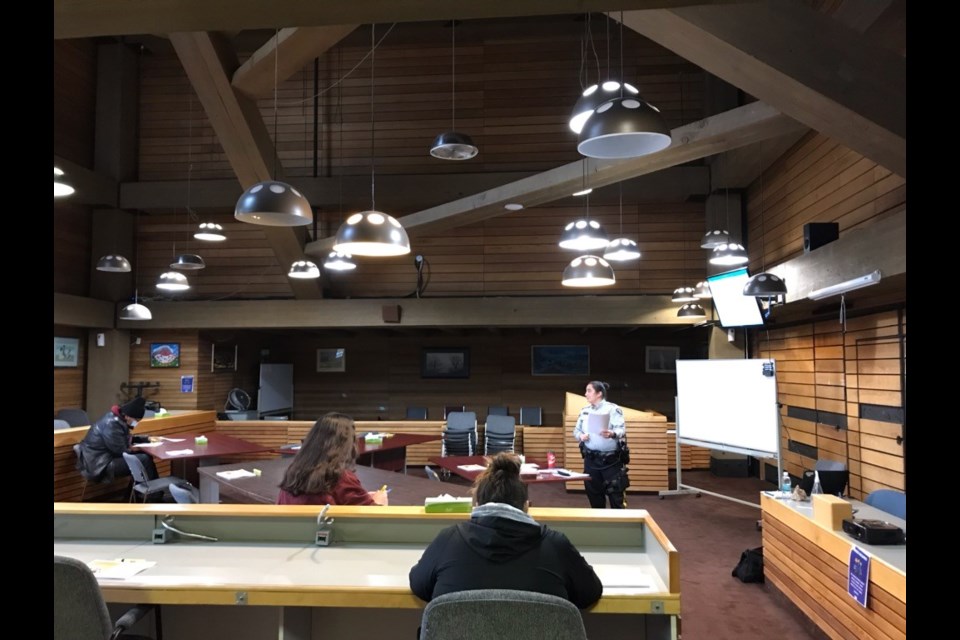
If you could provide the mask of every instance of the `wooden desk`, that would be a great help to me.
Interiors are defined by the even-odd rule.
[[[277,459],[203,467],[199,468],[201,503],[217,504],[221,492],[239,503],[264,504],[276,504],[279,493],[279,485],[285,471],[292,461],[292,457],[282,457]],[[389,501],[391,505],[423,505],[425,498],[451,492],[465,496],[469,494],[466,488],[375,468],[358,466],[355,471],[363,486],[369,490],[376,490],[386,483],[390,488]],[[258,468],[262,474],[258,477],[248,477],[228,480],[217,475],[221,471],[240,469],[252,470]]]
[[[487,458],[483,456],[448,456],[444,457],[430,457],[430,462],[472,482],[480,474],[480,470],[467,470],[458,468],[462,465],[478,465],[487,466]],[[544,468],[537,474],[521,474],[521,480],[526,484],[535,483],[583,481],[588,478],[580,472],[571,472],[579,475],[572,477],[568,477],[557,475]]]
[[[156,565],[127,580],[100,582],[106,601],[113,603],[147,602],[163,605],[163,626],[168,635],[179,640],[223,640],[258,637],[293,637],[312,640],[413,637],[425,604],[409,591],[408,571],[441,529],[469,517],[465,514],[425,514],[422,507],[330,507],[335,542],[329,548],[312,545],[319,507],[264,505],[92,504],[54,503],[54,553],[85,561],[129,556],[154,561]],[[593,565],[605,586],[603,598],[583,615],[589,637],[624,637],[661,640],[675,637],[680,605],[678,552],[645,510],[529,509],[535,520],[563,532]],[[219,538],[218,543],[178,539],[162,544],[150,543],[159,517],[173,516],[176,528]]]
[[[162,441],[159,446],[143,447],[138,450],[146,452],[159,461],[169,461],[179,468],[172,473],[196,485],[199,481],[197,468],[200,464],[209,465],[217,465],[220,456],[252,453],[270,450],[268,447],[216,432],[204,434],[179,434],[175,438],[181,442]],[[200,435],[206,435],[208,444],[196,445],[195,438]],[[192,450],[190,454],[172,454],[171,452],[186,450]]]
[[[362,435],[357,437],[357,465],[381,469],[406,472],[407,447],[428,442],[441,440],[442,435],[394,433],[391,437],[384,438],[382,443],[378,444],[367,443]],[[300,448],[299,444],[285,445],[280,452],[285,455],[295,455]]]
[[[855,637],[883,640],[897,640],[906,638],[906,545],[869,545],[861,543],[842,531],[832,531],[813,521],[811,503],[776,499],[762,492],[761,497],[765,579],[783,593],[831,638],[840,639]],[[870,570],[867,607],[863,609],[847,592],[847,580],[850,550],[855,545],[872,555]],[[856,500],[851,500],[857,518],[885,520],[906,530],[906,522]]]

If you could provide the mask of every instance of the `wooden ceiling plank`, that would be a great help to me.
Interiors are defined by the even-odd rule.
[[[198,33],[171,33],[170,39],[228,159],[240,183],[241,191],[259,182],[282,175],[278,162],[269,162],[268,158],[274,158],[273,144],[254,101],[234,90],[228,76],[238,65],[236,59],[220,35]],[[266,237],[280,264],[285,266],[302,259],[306,234],[304,228],[278,227],[264,227]],[[290,285],[296,298],[317,299],[323,297],[319,281],[291,279]]]
[[[304,68],[310,61],[326,52],[354,30],[358,25],[333,25],[335,26],[287,28],[280,30],[276,38],[272,38],[253,54],[233,75],[232,84],[235,89],[254,99],[269,95],[276,85],[285,81]],[[274,54],[278,51],[275,61]]]
[[[831,137],[898,174],[906,178],[906,64],[904,58],[873,43],[871,39],[825,15],[795,3],[775,1],[767,3],[721,7],[700,7],[624,13],[624,25],[812,128]]]

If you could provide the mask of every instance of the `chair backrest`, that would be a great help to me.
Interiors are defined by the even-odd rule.
[[[877,489],[866,496],[864,502],[869,505],[886,512],[896,517],[906,520],[906,494],[902,492],[890,489]]]
[[[428,420],[428,411],[426,407],[411,406],[406,408],[406,420]]]
[[[197,504],[200,502],[199,493],[199,489],[185,482],[170,484],[168,487],[171,495],[174,499],[176,503],[183,504]]]
[[[542,415],[540,407],[521,407],[519,414],[519,423],[523,425],[532,426],[542,426]]]
[[[70,428],[71,426],[67,421],[60,419],[53,419],[53,429],[56,430],[61,429]]]
[[[149,478],[147,477],[145,469],[142,463],[135,455],[125,452],[122,455],[127,464],[134,482],[138,484],[148,482]]]
[[[444,407],[444,419],[449,418],[449,415],[454,412],[465,412],[465,405],[448,405]]]
[[[516,422],[514,416],[492,415],[488,415],[486,420],[485,429],[485,436],[488,438],[503,438],[512,439],[515,435],[515,428]]]
[[[53,607],[54,617],[54,640],[104,640],[109,637],[113,631],[113,625],[98,583],[91,569],[81,561],[68,557],[54,555],[54,586],[53,601],[57,605]]]
[[[425,466],[425,472],[428,478],[435,481],[441,481],[441,479],[437,473],[431,468],[429,466]]]
[[[493,405],[495,406],[488,406],[487,411],[487,416],[494,415],[505,416],[509,415],[509,411],[507,406]]]
[[[476,412],[455,411],[448,414],[446,418],[447,422],[447,431],[476,431],[477,425]]]
[[[64,420],[72,427],[86,426],[92,424],[90,419],[84,410],[77,408],[67,408],[65,409],[60,409],[55,416],[55,419]]]
[[[535,640],[546,638],[553,640],[587,640],[581,613],[574,604],[560,597],[533,592],[499,589],[486,589],[449,593],[435,598],[428,603],[422,615],[420,640],[437,640],[454,638],[476,640],[501,640],[506,637],[515,640]]]

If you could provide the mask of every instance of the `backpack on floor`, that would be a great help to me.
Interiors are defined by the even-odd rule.
[[[764,579],[763,560],[763,546],[746,550],[742,552],[740,560],[732,572],[732,576],[737,578],[746,583],[762,583],[766,580]]]

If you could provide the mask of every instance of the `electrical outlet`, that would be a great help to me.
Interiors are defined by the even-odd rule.
[[[735,330],[731,328],[727,330],[727,341],[731,343],[735,341]]]
[[[152,544],[163,544],[169,541],[170,539],[171,532],[164,528],[158,528],[153,530],[152,539]]]
[[[315,543],[318,546],[329,546],[332,541],[332,530],[320,530],[316,532]]]

